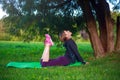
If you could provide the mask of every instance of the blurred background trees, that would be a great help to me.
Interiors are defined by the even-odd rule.
[[[120,15],[119,11],[120,9],[120,1],[118,0],[71,0],[0,0],[0,2],[4,11],[10,16],[4,18],[3,21],[6,29],[8,33],[9,33],[15,37],[18,37],[19,40],[25,40],[23,41],[32,40],[39,41],[43,39],[44,34],[47,33],[51,34],[55,41],[57,41],[57,35],[60,31],[65,29],[69,30],[73,32],[73,35],[77,33],[81,30],[86,30],[84,31],[88,32],[91,43],[94,50],[95,56],[96,57],[101,57],[106,55],[106,53],[110,53],[115,50],[114,41],[115,40],[116,40],[116,46],[119,46],[115,49],[118,50],[120,50],[120,46],[119,48],[120,43],[119,36],[118,37],[119,31],[118,26],[117,29],[117,34],[115,39],[114,37],[114,28],[115,24],[120,25],[119,19],[118,17],[118,21],[116,18]],[[109,6],[108,2],[114,5],[113,9],[114,11],[115,12],[111,12]],[[112,17],[111,15],[112,13]]]

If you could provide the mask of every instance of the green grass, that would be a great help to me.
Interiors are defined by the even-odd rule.
[[[0,44],[0,80],[119,80],[120,76],[120,55],[119,53],[115,53],[107,56],[103,58],[95,59],[93,56],[93,51],[89,43],[78,43],[78,48],[81,54],[85,60],[90,62],[90,64],[86,65],[79,66],[73,67],[68,66],[66,67],[49,67],[37,69],[36,68],[32,69],[25,69],[11,68],[7,68],[6,65],[8,62],[13,61],[39,61],[43,51],[44,47],[43,43],[37,43],[39,42],[33,43],[34,42],[29,43],[17,42],[13,42],[7,41],[9,42],[3,41],[1,41]],[[60,47],[53,46],[52,48],[51,46],[50,57],[53,58],[54,58],[61,55],[65,55],[64,54],[65,49]]]

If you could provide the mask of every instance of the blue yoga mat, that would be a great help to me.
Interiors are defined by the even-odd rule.
[[[10,62],[5,66],[9,67],[22,68],[42,68],[41,64],[39,63],[41,62]],[[68,65],[69,66],[79,66],[83,64],[79,62],[76,62],[76,63]]]

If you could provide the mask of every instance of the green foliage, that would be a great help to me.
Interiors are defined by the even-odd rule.
[[[84,18],[83,17],[83,13],[78,3],[76,2],[79,0],[8,0],[0,0],[0,4],[2,4],[2,7],[4,11],[6,11],[9,16],[5,18],[4,19],[5,24],[7,28],[8,32],[15,36],[25,38],[22,40],[31,40],[36,38],[37,36],[42,35],[46,33],[54,34],[58,34],[58,32],[64,29],[67,29],[73,32],[73,34],[74,34],[81,29],[85,28],[86,27]],[[112,4],[119,9],[120,5],[119,7],[120,2],[117,1],[119,0],[106,0],[108,1],[112,3]],[[22,35],[21,33],[21,29],[24,33]],[[97,2],[97,0],[94,1]],[[94,15],[96,15],[95,13]]]
[[[114,11],[115,12],[111,12],[112,19],[113,19],[116,24],[117,21],[117,16],[120,16],[120,12]]]
[[[20,61],[24,62],[29,61],[39,61],[40,58],[42,54],[44,46],[43,47],[43,43],[38,42],[34,43],[33,42],[27,43],[19,42],[1,41],[0,44],[0,80],[119,80],[120,76],[119,77],[120,73],[119,67],[120,65],[119,60],[120,62],[120,58],[119,54],[113,54],[103,58],[95,59],[93,56],[93,51],[91,48],[89,43],[78,43],[78,47],[81,54],[85,59],[85,60],[90,62],[90,64],[81,66],[73,67],[68,66],[66,67],[49,67],[38,69],[37,68],[33,69],[26,69],[8,68],[7,69],[6,64],[11,61]],[[51,46],[51,51],[50,53],[52,58],[59,57],[57,56],[63,55],[64,51],[64,48],[59,48],[55,46],[53,46],[52,48]]]
[[[26,40],[26,39],[30,40],[35,38],[35,36],[43,35],[43,34],[47,33],[52,34],[56,34],[57,36],[58,32],[59,32],[64,29],[70,30],[74,33],[75,33],[85,26],[84,20],[82,16],[82,13],[80,8],[75,0],[67,2],[68,1],[51,0],[52,1],[46,0],[31,0],[33,1],[27,0],[0,0],[1,4],[2,4],[3,10],[5,10],[9,16],[5,18],[4,19],[5,24],[7,28],[8,32],[15,36],[22,37]],[[65,2],[67,3],[63,5],[64,6],[56,7],[55,6],[63,3]],[[21,35],[21,29],[24,33],[24,34]]]
[[[6,28],[4,27],[4,23],[2,18],[0,21],[0,40],[5,40],[9,41],[11,38],[11,36],[6,32]]]

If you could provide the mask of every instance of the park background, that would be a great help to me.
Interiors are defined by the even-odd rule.
[[[119,66],[120,66],[120,30],[120,1],[118,0],[88,0],[84,1],[80,0],[60,0],[62,1],[56,0],[13,0],[0,0],[0,3],[2,8],[7,14],[7,16],[3,16],[0,21],[0,80],[57,80],[105,80],[119,80],[120,70]],[[10,68],[6,67],[7,63],[12,62],[10,61],[27,62],[35,62],[40,60],[44,46],[43,42],[45,38],[44,35],[45,33],[49,33],[51,36],[55,44],[51,49],[50,54],[51,54],[50,58],[55,58],[59,56],[64,55],[65,50],[62,45],[58,38],[58,33],[65,29],[70,30],[73,34],[72,33],[73,38],[76,42],[80,53],[86,61],[90,62],[90,64],[73,67],[68,66],[64,67],[50,67],[42,68],[26,69]],[[112,5],[112,6],[111,10],[109,7]]]

